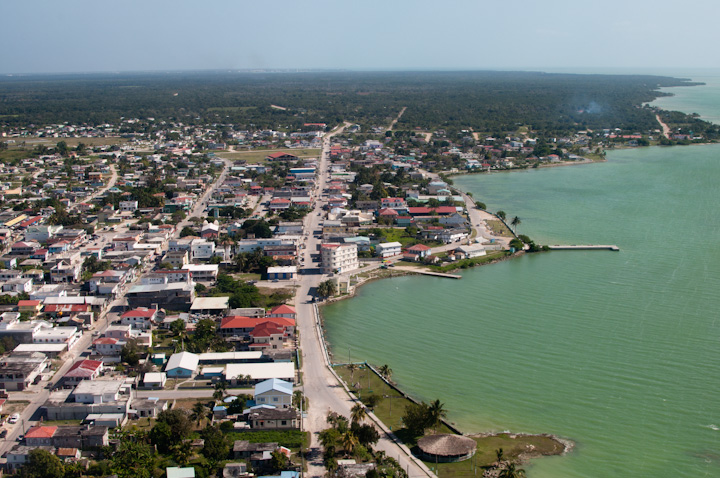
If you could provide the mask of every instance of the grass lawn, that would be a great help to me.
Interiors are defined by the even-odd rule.
[[[496,251],[488,253],[484,256],[469,259],[465,259],[442,266],[429,266],[429,269],[434,272],[438,272],[443,273],[453,271],[459,269],[464,269],[487,263],[505,256],[510,253],[507,251]]]
[[[46,420],[42,422],[44,426],[79,426],[82,424],[82,420]]]
[[[497,460],[496,450],[503,448],[504,460],[515,460],[522,453],[534,456],[547,455],[556,455],[562,453],[564,446],[557,441],[549,437],[542,436],[520,435],[499,434],[488,436],[471,436],[478,444],[475,461],[478,468],[487,467]],[[459,463],[441,463],[437,465],[433,462],[425,462],[428,467],[438,469],[441,478],[476,478],[473,468],[473,458]],[[482,477],[482,470],[478,469],[478,475]]]
[[[236,160],[241,159],[247,161],[247,163],[266,163],[265,158],[269,155],[274,153],[281,152],[292,154],[300,158],[306,158],[317,157],[320,155],[321,149],[267,149],[263,150],[236,151],[230,152],[219,152],[215,155],[224,159]]]
[[[3,407],[3,414],[10,415],[14,413],[20,413],[28,406],[30,402],[22,400],[15,401],[7,401]]]
[[[488,226],[491,230],[494,235],[498,235],[504,237],[514,237],[511,231],[504,225],[502,221],[498,220],[488,220],[487,223]]]
[[[9,161],[20,160],[34,157],[35,156],[30,149],[16,148],[8,148],[10,149],[0,151],[0,161],[4,162]]]
[[[402,418],[406,406],[412,402],[396,390],[388,385],[374,373],[362,365],[352,374],[347,366],[336,366],[335,370],[345,383],[349,384],[352,380],[357,387],[349,387],[361,400],[371,395],[377,395],[381,397],[373,412],[379,419],[395,433],[397,437],[409,446],[414,446],[416,438],[409,435],[402,422]],[[454,433],[443,424],[439,429],[437,433]]]

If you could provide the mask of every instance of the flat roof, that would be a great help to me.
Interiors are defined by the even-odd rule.
[[[66,343],[59,344],[47,343],[36,344],[32,343],[27,343],[25,344],[20,344],[14,348],[13,352],[32,352],[55,353],[60,353],[68,349]]]
[[[226,380],[231,380],[241,375],[250,375],[252,380],[264,380],[276,378],[294,381],[295,371],[293,362],[272,362],[270,363],[254,363],[232,364],[227,364],[225,370]]]
[[[267,272],[268,274],[287,273],[297,273],[297,266],[275,266],[273,267],[268,267]]]
[[[191,307],[190,310],[223,309],[221,310],[228,309],[229,305],[229,297],[203,297],[199,298],[196,298]]]
[[[258,360],[262,358],[262,351],[243,351],[241,352],[216,352],[199,354],[199,362],[232,360]]]

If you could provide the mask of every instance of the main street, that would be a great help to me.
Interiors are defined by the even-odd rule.
[[[327,366],[322,339],[318,333],[318,326],[312,297],[318,284],[329,277],[321,273],[319,258],[313,262],[313,255],[318,255],[317,248],[321,241],[319,233],[323,202],[323,193],[328,176],[328,159],[332,136],[342,133],[347,124],[326,135],[323,142],[323,150],[317,166],[318,175],[317,180],[315,208],[305,218],[306,241],[303,253],[306,265],[300,278],[295,299],[302,356],[303,386],[304,393],[308,398],[310,406],[306,418],[303,422],[303,429],[311,433],[310,457],[308,461],[308,475],[314,477],[324,477],[326,472],[323,464],[321,447],[317,434],[329,426],[325,419],[330,411],[349,417],[351,408],[355,403],[345,391]],[[409,456],[385,434],[381,432],[381,438],[375,448],[385,452],[388,457],[395,458],[411,477],[425,477],[433,475],[419,466],[415,459]]]

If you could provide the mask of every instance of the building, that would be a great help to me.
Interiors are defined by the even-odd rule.
[[[392,257],[401,254],[402,246],[400,242],[391,242],[387,243],[381,243],[376,245],[375,249],[376,255],[382,258]]]
[[[297,410],[290,408],[286,409],[272,408],[255,408],[248,415],[248,421],[252,429],[295,429],[299,427],[299,414]]]
[[[359,265],[357,253],[357,246],[353,244],[325,243],[320,246],[321,252],[321,259],[322,269],[324,274],[340,274],[357,269]]]
[[[157,321],[158,309],[150,309],[142,307],[131,310],[124,313],[121,316],[120,322],[124,325],[130,325],[133,329],[146,330],[150,329],[153,323]]]
[[[297,273],[297,266],[275,266],[273,267],[268,267],[267,272],[267,280],[295,280]]]
[[[49,362],[44,354],[36,352],[14,352],[10,355],[3,358],[0,362],[0,387],[8,391],[21,391],[26,389],[35,382],[40,375],[48,366]]]
[[[79,360],[73,364],[63,377],[63,385],[69,385],[78,384],[84,380],[93,380],[99,376],[103,369],[103,362],[95,360]]]
[[[219,265],[217,264],[185,264],[180,268],[188,271],[193,281],[213,281],[217,280]]]
[[[249,376],[251,382],[255,383],[270,379],[276,378],[290,382],[294,382],[295,376],[294,364],[291,362],[270,362],[268,363],[250,363],[228,364],[225,367],[225,378],[231,385],[235,386],[240,382],[242,377]]]
[[[151,307],[155,305],[158,307],[173,310],[187,311],[195,298],[194,288],[192,283],[173,283],[170,284],[135,285],[128,290],[126,297],[130,306],[134,308],[141,307]]]
[[[168,361],[165,370],[167,377],[174,378],[188,378],[192,376],[198,368],[199,360],[199,356],[189,352],[180,352],[182,353],[173,354]]]
[[[460,255],[466,258],[472,258],[476,257],[485,256],[487,252],[484,246],[480,244],[470,244],[457,247],[455,251],[456,256]]]
[[[277,379],[270,379],[257,384],[254,389],[254,398],[257,405],[271,405],[277,408],[288,408],[292,407],[293,389],[292,383]]]

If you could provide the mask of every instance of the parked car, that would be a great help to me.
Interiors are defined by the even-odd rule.
[[[0,438],[5,438],[7,435],[8,431],[6,429],[2,429],[4,430],[0,431]]]
[[[8,423],[13,424],[17,423],[19,421],[20,417],[21,416],[17,413],[15,413],[11,415],[8,420]]]

